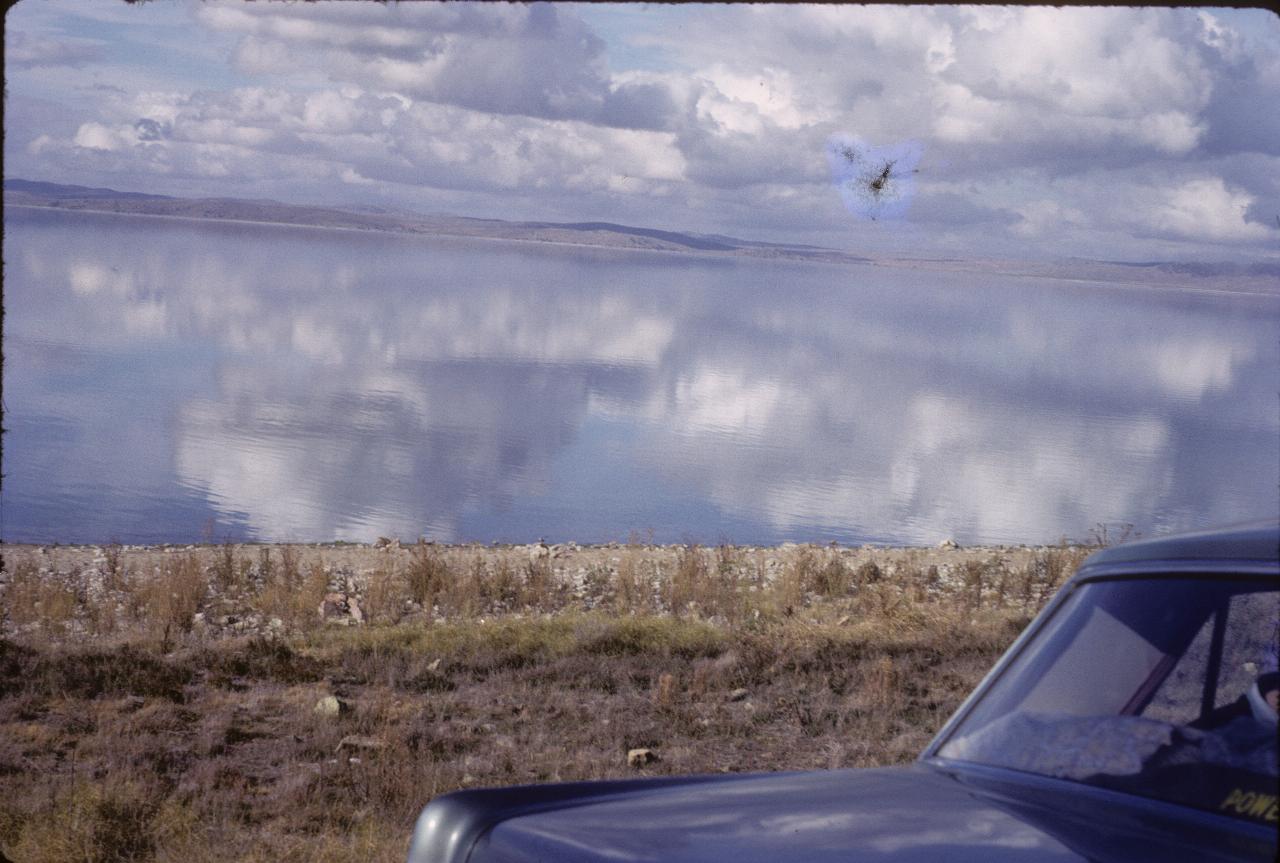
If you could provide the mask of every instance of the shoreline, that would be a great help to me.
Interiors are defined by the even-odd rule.
[[[89,214],[198,222],[272,226],[311,230],[332,231],[413,239],[441,239],[470,240],[620,252],[657,253],[683,256],[692,254],[722,259],[772,260],[797,263],[821,263],[841,266],[860,265],[875,265],[877,261],[839,250],[822,250],[812,253],[788,250],[784,245],[778,254],[769,255],[744,247],[725,250],[582,242],[564,239],[500,236],[443,229],[434,226],[429,230],[370,225],[364,227],[274,220],[143,212],[86,207],[67,207],[45,204],[23,203],[6,203],[5,207],[79,214]]]
[[[1280,298],[1271,277],[1244,275],[1215,275],[1198,277],[1197,281],[1169,272],[1156,273],[1149,279],[1137,279],[1128,271],[1082,276],[1050,271],[1047,267],[1061,267],[1062,263],[1013,260],[908,258],[872,257],[838,249],[798,250],[779,243],[760,249],[747,245],[727,250],[653,247],[641,244],[579,242],[570,239],[500,236],[443,229],[435,225],[423,230],[371,224],[366,226],[336,225],[278,220],[143,212],[85,206],[71,207],[25,202],[5,202],[5,207],[77,214],[92,214],[182,221],[274,226],[404,238],[474,240],[523,244],[527,246],[629,252],[656,253],[724,260],[769,261],[849,267],[869,266],[893,270],[910,270],[1042,280],[1119,290],[1255,298],[1274,301]],[[1089,266],[1124,267],[1106,262],[1088,261]]]
[[[720,547],[748,551],[815,549],[829,549],[844,552],[1005,552],[1069,548],[1100,548],[1095,544],[1071,540],[1048,543],[987,543],[964,545],[948,539],[933,545],[925,544],[810,542],[751,543],[723,542],[714,543],[629,541],[615,540],[592,542],[566,541],[562,542],[442,541],[426,539],[411,542],[381,538],[374,542],[358,542],[345,540],[305,541],[233,540],[187,542],[126,543],[117,541],[100,542],[22,541],[0,540],[0,554],[5,550],[25,552],[42,551],[86,552],[114,547],[124,552],[137,553],[164,553],[221,549],[229,545],[237,549],[284,548],[366,551],[404,550],[421,543],[441,549],[503,551],[542,548],[560,552],[583,552],[611,549],[676,550],[694,548],[715,549]]]
[[[442,544],[421,540],[411,545],[381,538],[378,543],[123,545],[4,545],[0,584],[0,636],[66,643],[85,637],[157,637],[166,642],[247,635],[292,637],[329,625],[388,627],[581,612],[685,616],[731,623],[793,613],[811,607],[852,610],[874,595],[882,605],[908,601],[924,604],[958,598],[968,605],[1011,609],[1035,606],[1095,549],[1081,545],[960,547],[949,539],[933,547],[844,546],[785,543],[775,546],[536,543],[519,545]]]

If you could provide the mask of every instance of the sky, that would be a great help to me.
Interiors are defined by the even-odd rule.
[[[5,176],[174,195],[264,198],[294,203],[361,205],[516,220],[603,221],[772,241],[801,242],[875,254],[1044,259],[1275,261],[1280,258],[1280,18],[1263,10],[1106,8],[402,3],[156,2],[140,4],[21,0],[5,15]]]

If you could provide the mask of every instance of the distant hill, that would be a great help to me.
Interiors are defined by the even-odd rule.
[[[79,198],[90,199],[117,198],[135,200],[168,200],[168,196],[155,195],[133,192],[122,192],[106,188],[96,188],[74,185],[65,185],[56,183],[18,179],[4,179],[3,184],[4,191],[24,192],[33,195],[61,199],[70,199]]]
[[[717,251],[732,251],[742,247],[744,243],[725,238],[727,242],[713,240],[675,232],[625,226],[606,222],[560,223],[529,222],[520,224],[530,228],[555,229],[564,229],[573,231],[610,232],[641,237],[646,237],[702,250]]]
[[[1077,258],[1053,261],[1015,261],[978,258],[867,257],[815,246],[744,240],[716,234],[695,234],[597,221],[560,223],[539,221],[522,222],[444,215],[425,215],[404,210],[373,206],[326,207],[229,198],[184,198],[12,178],[3,180],[4,204],[60,209],[219,220],[229,220],[433,236],[452,236],[624,249],[641,249],[725,256],[825,262],[926,270],[997,274],[1153,288],[1280,295],[1280,260],[1179,262],[1157,261],[1102,261]]]
[[[701,235],[603,222],[519,222],[451,216],[430,216],[397,209],[370,206],[328,207],[289,204],[271,201],[224,198],[184,198],[27,180],[4,179],[4,197],[6,204],[76,210],[207,219],[245,221],[417,234],[443,235],[583,245],[603,247],[713,253],[759,257],[815,259],[862,263],[869,259],[819,247],[747,241],[723,236]]]
[[[1280,261],[1228,262],[1218,262],[1183,261],[1179,262],[1159,261],[1132,262],[1120,261],[1104,261],[1103,263],[1124,267],[1162,270],[1169,273],[1202,277],[1247,275],[1280,277]]]

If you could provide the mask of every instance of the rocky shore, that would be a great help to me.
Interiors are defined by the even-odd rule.
[[[924,598],[976,592],[977,601],[1038,601],[1025,588],[1061,557],[1076,563],[1089,549],[1078,546],[960,546],[949,539],[933,547],[840,546],[785,543],[777,546],[602,544],[455,545],[382,539],[375,543],[168,545],[4,545],[0,589],[10,612],[0,619],[0,635],[58,630],[65,638],[127,630],[130,617],[148,616],[177,599],[190,606],[190,618],[177,616],[183,609],[166,608],[170,635],[188,631],[211,637],[295,633],[316,624],[350,626],[454,620],[479,615],[598,609],[715,616],[724,609],[708,608],[706,584],[691,583],[682,596],[677,581],[708,582],[721,600],[726,587],[736,594],[780,597],[795,608],[882,581],[917,585]]]

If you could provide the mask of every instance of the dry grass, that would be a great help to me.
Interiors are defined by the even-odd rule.
[[[370,573],[368,579],[361,606],[365,620],[372,625],[388,625],[398,623],[406,609],[406,602],[409,598],[407,584],[393,566],[381,566]]]
[[[208,594],[204,569],[197,555],[188,553],[166,563],[159,578],[135,578],[138,582],[129,593],[139,600],[134,609],[134,618],[167,644],[174,638],[191,631],[194,617],[203,606]]]
[[[624,614],[645,613],[651,611],[653,594],[651,576],[644,571],[645,566],[640,553],[634,547],[628,547],[621,557],[614,583],[613,606],[617,612]]]
[[[282,546],[279,566],[271,562],[260,576],[261,585],[254,604],[270,619],[280,620],[284,626],[292,630],[304,630],[317,624],[317,609],[326,594],[329,577],[322,563],[316,562],[303,569],[296,551],[289,546]]]
[[[83,604],[75,588],[66,579],[42,576],[31,559],[25,556],[12,562],[7,589],[4,594],[4,609],[13,626],[33,628],[45,635],[52,637],[63,634],[75,615],[77,608]]]
[[[1076,548],[1046,549],[1013,560],[992,552],[941,566],[915,554],[879,555],[804,546],[793,551],[624,546],[581,565],[542,549],[507,554],[420,544],[406,550],[366,551],[373,566],[350,572],[338,552],[289,546],[245,550],[227,545],[160,554],[121,550],[80,579],[60,558],[28,552],[7,554],[0,647],[0,851],[14,862],[403,860],[414,816],[432,796],[462,787],[644,775],[884,765],[911,759],[1084,554]],[[328,590],[357,581],[364,625],[326,626],[315,611]],[[196,622],[199,618],[261,620],[249,635]],[[638,770],[625,764],[628,748],[655,749],[662,759]],[[316,702],[329,694],[341,699],[338,715],[319,715]]]

